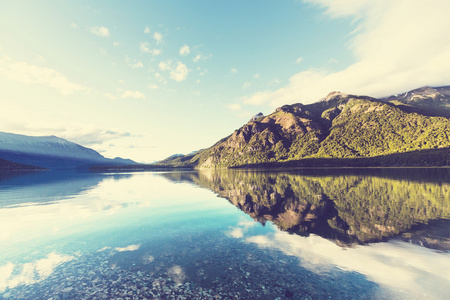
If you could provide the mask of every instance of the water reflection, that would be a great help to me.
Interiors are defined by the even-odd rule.
[[[420,173],[394,172],[357,173],[348,170],[344,173],[326,174],[315,171],[299,173],[273,172],[263,173],[233,171],[120,174],[37,173],[20,176],[4,176],[0,181],[0,297],[15,299],[62,299],[109,298],[142,297],[164,298],[167,292],[186,298],[239,298],[244,299],[309,298],[392,298],[385,285],[396,291],[392,295],[408,298],[401,290],[409,289],[416,298],[446,298],[450,265],[449,254],[398,241],[349,248],[337,246],[383,240],[398,236],[419,240],[442,247],[448,240],[449,189],[448,174],[427,170],[422,181]],[[212,191],[230,201],[215,198]]]
[[[45,257],[32,262],[30,262],[19,264],[14,264],[9,261],[6,265],[0,266],[0,292],[3,292],[7,288],[11,289],[21,285],[28,285],[45,280],[52,274],[56,267],[64,263],[75,259],[75,257],[67,255],[63,255],[53,252]]]
[[[168,173],[163,175],[175,181],[189,181],[212,190],[229,201],[257,221],[264,224],[269,220],[281,230],[303,236],[314,234],[332,240],[339,245],[348,246],[353,244],[386,241],[390,238],[397,237],[432,248],[450,251],[450,202],[450,176],[447,169],[356,170],[346,170],[337,171],[305,170],[296,173],[278,172],[217,171],[204,171],[197,173]],[[233,235],[241,235],[240,229],[236,229]]]
[[[348,272],[356,272],[364,275],[370,280],[377,283],[391,291],[392,295],[385,294],[382,298],[406,298],[410,297],[420,299],[445,299],[449,297],[448,286],[450,279],[450,275],[448,271],[450,267],[450,261],[446,254],[433,252],[428,249],[399,241],[392,241],[388,243],[379,243],[363,247],[358,247],[346,251],[342,248],[338,247],[328,240],[312,235],[308,238],[292,235],[285,232],[276,232],[263,235],[252,235],[244,236],[246,242],[255,244],[264,249],[274,249],[279,250],[288,255],[299,258],[300,265],[318,274],[326,275],[329,270],[336,267]]]
[[[76,262],[82,257],[96,253],[107,257],[114,253],[131,253],[139,250],[143,242],[148,243],[163,236],[169,240],[173,235],[200,228],[207,224],[195,222],[196,218],[201,218],[213,211],[229,205],[225,203],[207,201],[210,197],[210,192],[202,189],[193,189],[189,184],[175,185],[171,182],[152,173],[140,174],[111,174],[64,172],[38,172],[38,173],[4,174],[0,179],[0,295],[7,290],[47,281],[48,276],[63,265]],[[223,221],[217,220],[218,227]],[[179,226],[187,223],[190,226]],[[185,198],[188,194],[193,198]]]
[[[108,178],[114,180],[118,180],[128,178],[133,175],[125,174],[105,174],[69,171],[56,171],[54,172],[46,171],[40,172],[0,172],[0,208],[7,207],[42,204],[48,204],[59,200],[68,198],[85,193],[95,188],[104,180]]]

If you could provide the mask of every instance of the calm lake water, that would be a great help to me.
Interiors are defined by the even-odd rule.
[[[218,171],[111,174],[63,172],[43,172],[28,174],[0,174],[0,299],[292,299],[450,299],[450,169],[401,169],[345,170],[301,170],[294,172]]]

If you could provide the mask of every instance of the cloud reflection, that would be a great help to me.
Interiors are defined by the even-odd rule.
[[[139,249],[141,245],[139,244],[134,244],[136,245],[131,245],[124,247],[116,247],[115,250],[119,252],[131,251],[135,251]]]
[[[173,266],[167,270],[167,275],[171,277],[175,282],[175,283],[180,284],[184,283],[185,280],[187,276],[186,275],[182,267],[178,265],[175,265]]]
[[[32,284],[46,279],[52,274],[56,267],[64,263],[76,258],[68,255],[53,253],[48,254],[46,258],[40,259],[34,262],[26,263],[20,265],[16,265],[10,262],[0,267],[0,292],[4,291],[8,288],[12,288],[24,284]]]
[[[334,267],[347,271],[353,271],[364,275],[371,280],[398,293],[400,291],[405,294],[410,293],[415,297],[422,297],[434,299],[444,299],[450,296],[448,289],[450,282],[450,253],[442,253],[400,241],[391,241],[387,243],[379,243],[366,246],[357,246],[353,248],[342,248],[330,241],[315,235],[308,237],[303,237],[279,231],[274,233],[247,237],[246,242],[255,244],[262,248],[277,249],[288,255],[298,257],[302,266],[314,272],[322,274]]]
[[[235,238],[242,238],[244,237],[244,233],[248,231],[249,228],[254,226],[259,223],[257,223],[253,221],[240,221],[236,227],[234,227],[230,228],[230,231],[227,232],[227,235],[232,237]]]

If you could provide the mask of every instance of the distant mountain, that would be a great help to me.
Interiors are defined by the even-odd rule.
[[[17,163],[37,166],[52,169],[57,169],[76,168],[95,165],[122,165],[136,163],[130,160],[124,160],[120,158],[110,159],[104,157],[93,149],[87,148],[77,144],[55,136],[41,136],[39,137],[0,132],[0,158]]]
[[[343,166],[350,164],[355,167],[362,163],[366,166],[415,165],[448,165],[450,161],[450,87],[430,88],[426,87],[403,94],[380,99],[364,96],[350,95],[334,91],[318,102],[306,105],[300,103],[282,106],[267,116],[259,114],[229,136],[224,138],[211,147],[200,151],[193,155],[179,156],[159,162],[159,165],[202,168],[223,168],[275,164],[279,166],[301,166],[304,162],[311,166]],[[387,158],[396,158],[394,161]]]
[[[416,112],[427,115],[434,116],[441,116],[450,118],[450,86],[436,87],[429,87],[427,86],[404,93],[380,99],[381,100],[394,104],[406,111],[411,112]]]

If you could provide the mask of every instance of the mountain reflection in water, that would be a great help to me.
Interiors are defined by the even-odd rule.
[[[342,169],[340,170],[303,170],[295,172],[275,172],[227,170],[175,173],[166,173],[161,175],[173,181],[187,181],[212,190],[262,224],[271,221],[281,230],[302,236],[313,234],[332,240],[337,244],[343,246],[384,241],[396,237],[431,248],[450,251],[450,189],[448,169],[366,169],[362,170]]]
[[[397,240],[349,248],[340,247],[398,237],[444,250],[448,249],[449,195],[449,170],[355,170],[279,172],[210,171],[119,173],[42,172],[0,175],[0,299],[115,299],[119,298],[194,299],[393,299],[449,299],[450,265],[449,252],[437,251]],[[230,201],[215,197],[214,192]]]

